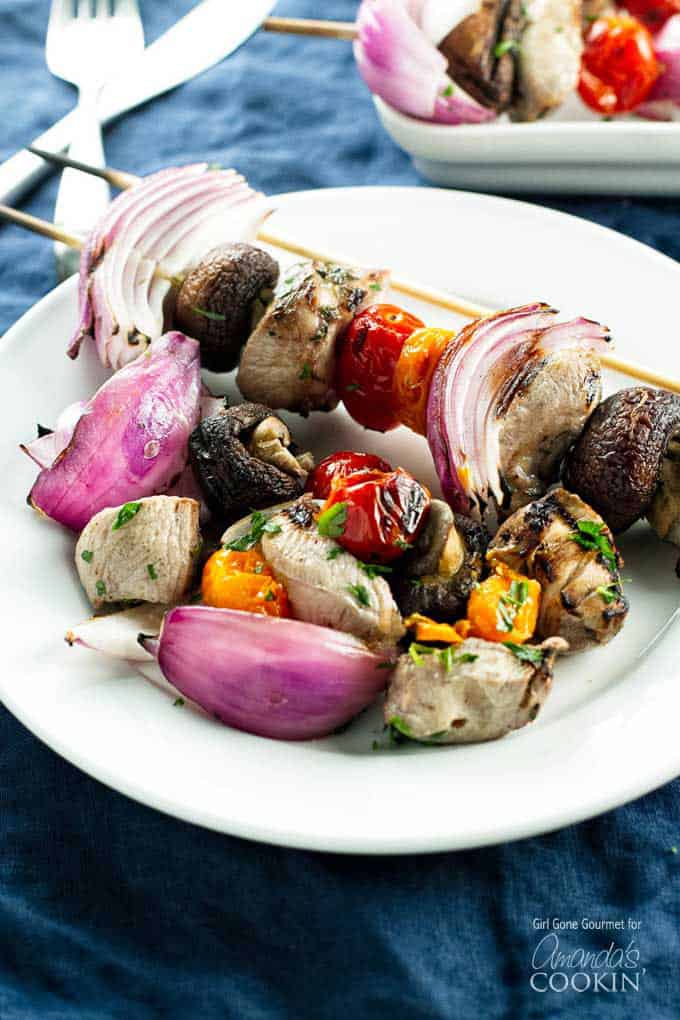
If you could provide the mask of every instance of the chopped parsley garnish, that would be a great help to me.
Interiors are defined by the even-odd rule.
[[[360,389],[359,384],[355,383],[350,383],[345,386],[345,390],[349,392],[354,392],[359,390]]]
[[[435,649],[428,645],[421,644],[417,642],[412,642],[409,647],[409,654],[416,666],[420,666],[424,665],[424,657],[435,653]]]
[[[81,554],[81,559],[88,563],[91,563],[94,555],[92,550],[83,550]]]
[[[137,514],[141,507],[141,502],[137,501],[138,502],[128,502],[121,507],[112,526],[112,531],[115,531],[119,529],[127,523]]]
[[[422,738],[415,736],[411,728],[405,720],[398,716],[392,716],[389,721],[389,741],[392,746],[398,745],[403,743],[405,738],[424,745],[438,744],[441,739],[448,735],[447,731],[442,731],[434,733]],[[374,744],[374,749],[378,749]]]
[[[596,592],[603,600],[608,605],[619,599],[620,593],[619,585],[615,582],[611,582],[611,583],[597,587]]]
[[[215,312],[197,307],[192,307],[194,312],[212,321],[225,322],[227,317],[221,313]]]
[[[154,564],[147,564],[147,567],[146,567],[148,575],[151,580],[157,580],[158,576]]]
[[[173,707],[181,707],[185,705],[185,700],[181,697],[177,697],[173,703]]]
[[[392,569],[391,567],[372,563],[367,563],[359,561],[358,564],[360,568],[370,579],[374,579],[376,576],[385,575],[391,573]]]
[[[338,538],[343,534],[347,518],[347,502],[340,502],[333,505],[319,515],[317,522],[317,530],[320,535],[331,538]]]
[[[512,580],[508,594],[500,596],[497,612],[497,630],[508,633],[512,631],[519,609],[526,603],[529,591],[527,580]]]
[[[393,669],[396,664],[392,660],[387,660],[377,664],[375,668],[381,670]]]
[[[269,601],[274,601],[275,597],[273,590],[270,587],[266,592],[264,596],[264,601],[271,602]]]
[[[345,550],[340,546],[336,546],[327,551],[326,557],[327,560],[332,561],[338,558]]]
[[[603,523],[599,523],[587,520],[578,520],[577,525],[577,530],[570,535],[571,539],[585,549],[597,551],[611,570],[616,570],[618,565],[615,551],[606,533],[606,527]]]
[[[263,563],[258,563],[255,567],[253,571],[253,573],[258,575],[263,573],[264,565]]]
[[[305,362],[303,365],[298,377],[300,380],[304,381],[312,377],[312,372],[311,367],[309,363]]]
[[[452,96],[454,92],[454,87],[452,83],[449,83],[442,93],[442,97],[448,98]]]
[[[497,43],[493,50],[493,54],[496,59],[500,59],[506,54],[510,52],[518,51],[520,47],[518,42],[514,40],[506,40]]]
[[[379,283],[372,283],[370,284],[369,285],[369,289],[375,291],[381,291],[383,286]],[[444,95],[448,94],[445,91]]]
[[[95,586],[96,591],[97,595],[101,597],[106,594],[106,586],[103,580],[97,580]]]
[[[368,590],[361,584],[356,585],[352,584],[348,584],[347,589],[353,596],[360,605],[368,607],[370,606],[370,598]]]
[[[233,551],[244,552],[249,550],[258,544],[264,533],[273,534],[281,533],[281,527],[267,518],[265,514],[259,511],[253,511],[250,522],[251,526],[248,532],[226,544],[225,548]]]
[[[402,735],[411,739],[415,739],[413,732],[408,724],[400,716],[392,716],[389,721],[389,726],[394,730],[395,730]]]
[[[478,655],[470,653],[463,653],[456,655],[453,650],[453,646],[449,646],[437,652],[437,657],[448,672],[456,665],[459,664],[472,663],[478,659]]]
[[[395,539],[393,544],[398,548],[403,550],[407,550],[411,547],[406,541],[399,537]]]
[[[538,665],[542,664],[544,657],[544,653],[543,649],[526,645],[522,645],[511,642],[504,642],[504,647],[508,648],[519,660]]]

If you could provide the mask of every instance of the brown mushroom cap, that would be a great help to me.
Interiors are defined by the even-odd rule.
[[[275,260],[265,251],[244,243],[230,243],[215,248],[187,275],[177,295],[174,318],[176,327],[199,341],[201,349],[201,363],[208,369],[221,372],[229,371],[236,366],[241,348],[248,338],[253,327],[253,316],[258,299],[265,303],[278,282],[279,268]]]
[[[310,462],[306,455],[298,459],[287,428],[271,409],[259,404],[244,403],[233,407],[226,407],[200,422],[191,435],[189,443],[190,462],[207,504],[214,514],[222,520],[233,520],[243,516],[253,509],[261,509],[298,498],[304,490]],[[266,435],[263,442],[257,443],[258,430],[264,423],[276,424],[280,429],[265,428]]]
[[[516,70],[514,53],[524,24],[521,0],[482,0],[479,10],[461,21],[440,43],[439,49],[448,61],[448,73],[455,81],[479,102],[500,112],[508,108],[513,98]]]
[[[648,387],[636,387],[619,391],[599,405],[565,462],[564,479],[566,487],[580,496],[602,516],[614,532],[622,532],[649,512],[658,486],[663,459],[672,436],[680,427],[680,397],[669,392]]]

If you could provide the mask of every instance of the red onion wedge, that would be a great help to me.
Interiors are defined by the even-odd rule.
[[[495,112],[482,106],[455,84],[447,73],[447,61],[424,32],[414,17],[420,17],[420,5],[408,0],[362,0],[356,20],[358,34],[354,44],[355,57],[359,71],[369,89],[398,111],[424,120],[451,125],[481,123],[495,119]]]
[[[390,670],[382,667],[386,660],[370,651],[361,641],[347,634],[291,619],[279,619],[238,611],[196,605],[174,608],[166,615],[159,641],[140,637],[143,647],[157,655],[162,674],[178,690],[227,725],[262,736],[288,740],[302,740],[327,735],[368,706],[386,685]]]
[[[211,249],[224,241],[252,240],[269,210],[263,195],[256,193],[236,171],[213,169],[204,163],[178,168],[169,168],[145,178],[138,184],[117,196],[89,238],[81,258],[79,285],[79,323],[67,351],[75,359],[85,337],[93,338],[101,363],[116,370],[136,358],[150,341],[163,334],[165,305],[175,277],[193,267]]]
[[[123,610],[91,618],[67,631],[65,639],[69,645],[82,647],[102,653],[106,656],[131,662],[148,662],[154,657],[139,644],[138,637],[140,633],[155,634],[159,632],[163,618],[169,607],[148,603]]]
[[[676,14],[668,20],[661,30],[654,36],[654,47],[656,56],[662,68],[662,72],[646,101],[637,108],[636,113],[648,119],[659,120],[672,120],[678,118],[680,103],[680,14]]]
[[[28,497],[29,505],[74,531],[80,531],[95,513],[106,507],[121,505],[128,501],[165,492],[186,466],[189,435],[199,420],[201,395],[199,343],[178,332],[172,332],[152,342],[146,353],[110,378],[85,406],[68,444],[49,467],[42,470]]]
[[[60,414],[53,431],[48,432],[27,444],[21,444],[21,449],[42,468],[49,468],[60,453],[68,446],[76,424],[82,415],[86,404],[82,400],[68,406]]]
[[[501,403],[520,372],[524,373],[532,363],[538,366],[546,357],[560,350],[571,349],[602,351],[611,336],[605,327],[583,318],[560,324],[557,320],[558,312],[544,304],[536,303],[493,315],[470,323],[445,347],[432,381],[427,410],[427,436],[444,495],[454,509],[465,514],[475,511],[480,514],[493,499],[500,506],[503,500],[500,466]]]

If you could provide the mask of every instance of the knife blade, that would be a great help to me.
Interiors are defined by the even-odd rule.
[[[106,124],[133,108],[189,80],[223,60],[250,38],[274,8],[276,0],[250,0],[246,3],[224,4],[223,0],[204,0],[144,50],[132,74],[130,69],[109,82],[102,91],[98,107],[102,122]],[[26,150],[22,150],[0,165],[0,202],[15,204],[25,191],[55,168]],[[32,142],[38,147],[60,152],[70,143],[75,117],[72,111]]]

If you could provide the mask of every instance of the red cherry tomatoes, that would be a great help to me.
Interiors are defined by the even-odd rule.
[[[640,20],[653,32],[658,31],[671,16],[680,13],[680,0],[626,0],[625,6],[629,13]]]
[[[633,110],[647,98],[661,71],[654,53],[652,35],[639,20],[626,14],[621,14],[600,18],[593,25],[587,34],[578,89],[581,97],[588,106],[600,113],[607,115]]]
[[[322,460],[308,476],[306,490],[312,493],[316,499],[326,499],[329,495],[334,477],[346,477],[356,472],[368,470],[375,470],[388,473],[392,470],[391,465],[378,456],[366,453],[345,451],[330,455]]]
[[[392,305],[383,304],[371,306],[356,316],[346,333],[342,342],[337,375],[337,390],[349,413],[359,424],[382,433],[397,427],[400,423],[394,407],[393,386],[395,367],[405,341],[415,330],[424,327],[422,321],[404,310]]]
[[[330,494],[320,513],[317,524],[320,533],[336,538],[338,543],[362,561],[388,563],[403,554],[415,540],[425,522],[430,504],[430,493],[404,469],[398,468],[391,472],[368,470],[356,473],[345,478],[337,476],[332,482]]]

